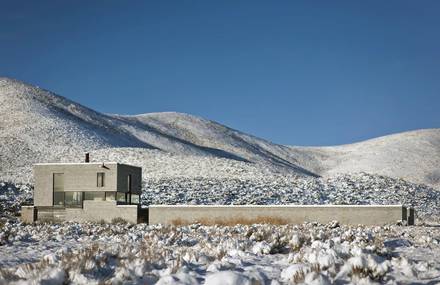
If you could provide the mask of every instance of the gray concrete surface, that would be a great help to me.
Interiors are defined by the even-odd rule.
[[[117,163],[105,163],[103,168],[101,163],[80,163],[74,164],[64,163],[48,164],[34,164],[34,171],[35,186],[34,191],[34,206],[53,206],[53,173],[64,173],[64,191],[116,191],[117,187]],[[105,180],[104,187],[97,187],[97,172],[101,172],[105,173]]]
[[[224,206],[220,205],[199,206],[185,205],[151,205],[149,208],[148,218],[149,224],[186,224],[199,222],[205,224],[222,224],[253,223],[265,222],[281,224],[299,224],[305,222],[312,222],[327,223],[336,220],[343,224],[356,225],[360,224],[367,225],[381,225],[395,222],[407,219],[405,208],[401,205],[303,205],[277,205],[263,206],[255,205],[251,206],[245,205]]]
[[[25,223],[32,223],[36,221],[37,217],[37,211],[35,207],[33,206],[22,206],[21,209],[21,220]]]
[[[131,175],[133,194],[140,194],[141,190],[142,173],[142,169],[139,167],[113,162],[105,163],[50,163],[34,164],[34,171],[35,184],[34,193],[34,205],[38,211],[38,220],[56,220],[79,221],[101,221],[110,222],[116,218],[121,218],[132,223],[137,223],[138,215],[137,211],[138,205],[117,205],[116,201],[94,201],[84,200],[82,204],[82,208],[65,208],[53,207],[54,185],[54,173],[63,173],[64,179],[63,187],[65,192],[128,192],[128,175]],[[104,183],[103,187],[97,187],[97,173],[105,173]],[[26,208],[22,219],[30,219],[29,215],[26,211],[31,211]]]
[[[133,224],[138,222],[138,205],[116,205],[116,202],[108,201],[84,201],[83,208],[68,208],[42,207],[38,208],[37,220],[42,221],[70,221],[83,222],[88,221],[99,222],[103,221],[110,224],[115,219],[122,219]]]

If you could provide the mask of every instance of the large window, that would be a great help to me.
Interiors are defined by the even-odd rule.
[[[82,192],[64,192],[65,196],[64,202],[66,207],[82,207]]]
[[[117,192],[116,193],[116,198],[118,202],[127,203],[127,193]]]
[[[84,192],[84,200],[100,201],[104,201],[105,199],[105,192],[99,191],[88,191]]]
[[[54,173],[53,176],[53,205],[56,206],[64,206],[64,174],[62,173]]]
[[[64,173],[54,173],[53,176],[53,188],[54,192],[59,192],[64,191]]]
[[[115,201],[116,199],[116,192],[105,192],[105,200],[108,201]]]
[[[64,205],[64,192],[54,192],[53,198],[54,196],[53,205],[56,206],[63,207]]]
[[[104,187],[105,183],[105,173],[97,173],[97,187]]]
[[[140,200],[140,196],[136,194],[131,194],[131,204],[139,204]]]

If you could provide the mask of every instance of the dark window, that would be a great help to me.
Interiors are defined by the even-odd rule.
[[[53,204],[55,206],[63,207],[64,205],[64,192],[54,192],[54,196],[52,197],[54,197]]]
[[[62,173],[54,173],[53,176],[53,205],[55,206],[59,206],[63,207],[64,205],[64,174]]]
[[[105,177],[105,173],[97,173],[97,187],[104,187],[105,183],[104,184]]]
[[[106,200],[105,199],[105,192],[97,191],[91,191],[93,192],[86,191],[88,192],[84,192],[84,200],[102,201]]]

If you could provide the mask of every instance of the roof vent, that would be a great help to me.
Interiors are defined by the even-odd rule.
[[[85,153],[85,163],[89,163],[90,161],[89,153]]]

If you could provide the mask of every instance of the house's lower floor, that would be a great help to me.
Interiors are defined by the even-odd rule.
[[[100,222],[105,222],[109,223],[116,220],[123,220],[132,223],[137,223],[147,221],[144,212],[140,209],[139,205],[119,205],[114,201],[92,201],[84,200],[81,207],[48,207],[26,206],[22,206],[22,220],[28,223],[32,223],[36,221],[72,221],[83,222],[87,221]]]

